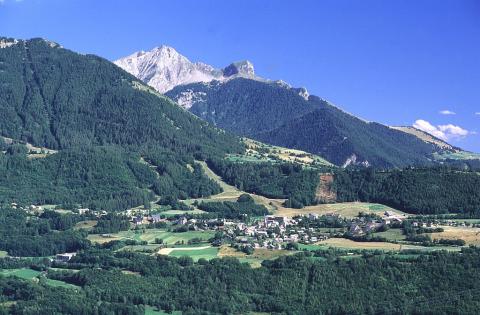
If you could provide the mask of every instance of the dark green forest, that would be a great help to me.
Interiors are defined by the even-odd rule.
[[[45,212],[41,217],[28,217],[24,212],[9,208],[0,209],[0,250],[6,251],[10,256],[48,256],[66,252],[74,252],[88,247],[90,243],[86,238],[86,233],[72,230],[73,225],[77,222],[79,216],[61,216],[57,214]]]
[[[319,175],[318,171],[314,170],[305,169],[300,165],[286,163],[282,164],[260,163],[238,163],[217,159],[208,159],[207,164],[216,174],[220,175],[225,182],[247,192],[257,194],[271,198],[278,198],[287,199],[286,206],[295,208],[299,208],[316,203],[315,193],[319,180]]]
[[[409,168],[401,170],[379,171],[372,169],[338,170],[336,173],[333,188],[337,193],[337,202],[355,201],[374,202],[384,204],[409,213],[427,214],[460,213],[476,216],[480,214],[480,175],[472,171],[462,171],[454,169],[437,167],[438,168]]]
[[[175,199],[204,197],[222,191],[219,186],[205,175],[201,167],[188,155],[184,158],[177,154],[151,150],[147,153],[152,165],[142,162],[139,154],[131,153],[117,147],[89,147],[81,149],[77,148],[62,150],[45,158],[29,158],[23,151],[4,154],[0,154],[0,203],[10,204],[14,202],[23,205],[54,204],[63,206],[64,208],[87,207],[93,210],[101,210],[118,211],[142,205],[148,208],[155,197],[155,193],[161,196],[171,196]],[[191,164],[191,172],[187,166]]]
[[[69,264],[80,272],[58,271],[49,271],[47,276],[81,286],[81,292],[18,280],[0,278],[3,301],[17,301],[9,310],[14,314],[51,314],[58,312],[65,314],[91,314],[92,310],[100,308],[115,314],[142,314],[144,305],[151,305],[167,311],[182,310],[184,314],[236,314],[248,312],[263,312],[277,314],[475,314],[480,304],[477,298],[480,288],[480,251],[476,249],[463,249],[462,254],[439,252],[410,258],[381,254],[366,254],[354,259],[347,259],[337,256],[335,252],[301,253],[294,256],[285,256],[273,261],[265,261],[262,267],[254,269],[233,259],[200,260],[196,264],[189,257],[175,258],[163,256],[153,257],[140,254],[97,249],[91,249],[78,254]],[[138,276],[125,274],[122,270],[137,272]]]
[[[321,99],[313,97],[310,102],[319,104],[318,109],[299,118],[290,120],[285,124],[274,130],[257,135],[257,139],[269,143],[302,150],[320,155],[335,164],[341,166],[354,155],[358,163],[368,161],[368,165],[379,167],[403,167],[413,165],[428,165],[433,164],[430,159],[432,153],[440,150],[436,146],[427,143],[409,134],[395,130],[377,123],[369,123],[348,114],[328,104],[324,104]]]
[[[0,118],[0,135],[53,149],[113,144],[136,148],[155,146],[168,149],[172,151],[207,156],[229,152],[238,152],[243,149],[238,140],[221,130],[211,127],[207,123],[184,111],[166,97],[158,95],[134,77],[102,58],[96,56],[78,54],[41,39],[31,39],[0,50],[0,107],[2,111]]]
[[[261,216],[266,215],[269,213],[267,208],[262,205],[255,204],[254,200],[251,196],[247,194],[242,194],[236,202],[229,201],[221,202],[202,202],[198,204],[198,208],[209,213],[217,214],[219,218],[234,219],[244,220],[250,216]]]
[[[355,154],[357,162],[368,161],[369,165],[380,167],[400,167],[431,164],[431,153],[443,151],[438,147],[425,142],[412,135],[398,131],[377,123],[369,123],[350,115],[318,97],[312,96],[306,99],[299,95],[300,90],[276,83],[269,83],[241,78],[237,78],[224,83],[208,84],[196,83],[179,86],[166,93],[167,96],[176,99],[185,91],[201,92],[206,94],[189,108],[191,112],[217,126],[233,132],[237,134],[275,145],[302,150],[322,156],[332,163],[341,166]]]

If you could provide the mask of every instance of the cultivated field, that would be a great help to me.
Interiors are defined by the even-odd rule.
[[[384,242],[356,242],[348,239],[340,238],[332,238],[316,243],[316,245],[320,245],[328,247],[333,247],[347,249],[362,249],[377,250],[394,251],[398,251],[402,250],[402,245]]]
[[[378,236],[386,238],[389,241],[400,241],[405,240],[406,236],[403,233],[402,229],[390,229],[384,232],[380,232],[374,233],[374,236]]]
[[[203,246],[201,247],[196,247],[174,248],[165,248],[165,250],[171,250],[166,254],[161,252],[163,249],[159,251],[159,254],[169,255],[175,257],[179,257],[186,256],[191,257],[195,262],[202,258],[209,260],[217,257],[218,252],[220,248],[209,246]]]
[[[332,238],[327,240],[316,243],[315,245],[319,245],[327,247],[332,247],[345,249],[358,250],[363,250],[361,249],[370,250],[397,251],[410,250],[435,251],[438,250],[446,250],[457,251],[461,249],[458,247],[441,246],[427,247],[414,245],[404,244],[397,244],[385,242],[358,242],[347,239],[341,238]]]
[[[222,245],[218,253],[218,257],[222,258],[223,257],[233,257],[238,259],[242,262],[247,262],[253,267],[257,268],[261,266],[261,263],[265,260],[271,260],[286,255],[291,255],[295,253],[294,251],[278,250],[272,250],[261,248],[255,249],[253,255],[246,255],[245,253],[238,251],[234,248],[227,245]]]
[[[452,227],[448,226],[446,227],[442,227],[444,230],[444,232],[436,233],[430,233],[432,239],[460,239],[465,241],[467,245],[471,245],[480,246],[480,228],[462,227]]]
[[[356,202],[344,203],[326,204],[322,204],[313,206],[309,206],[301,209],[284,208],[281,204],[277,204],[274,202],[278,209],[275,213],[277,215],[291,217],[298,215],[307,215],[311,213],[322,215],[329,213],[336,213],[344,217],[350,218],[355,217],[361,212],[370,213],[374,213],[382,216],[386,210],[397,214],[402,216],[406,214],[398,210],[379,204],[366,203]]]
[[[198,238],[206,241],[214,236],[214,231],[191,231],[180,233],[169,232],[163,229],[146,229],[144,230],[135,230],[123,231],[113,234],[104,235],[92,234],[88,236],[89,240],[96,243],[103,243],[115,240],[124,240],[129,239],[139,241],[145,241],[150,244],[155,242],[153,241],[158,238],[163,240],[164,244],[169,245],[173,245],[178,242],[182,242],[187,243],[190,239]]]

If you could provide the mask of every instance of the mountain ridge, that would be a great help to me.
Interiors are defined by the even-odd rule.
[[[210,126],[205,122],[185,111],[167,97],[159,94],[132,75],[114,65],[108,60],[92,55],[83,55],[63,48],[58,44],[43,39],[19,40],[0,38],[2,42],[15,43],[0,50],[0,106],[4,114],[0,117],[0,135],[52,149],[62,149],[74,146],[91,145],[119,145],[140,147],[155,143],[174,150],[208,153],[235,147],[240,148],[239,141],[229,134]]]
[[[407,128],[395,128],[364,120],[346,112],[342,109],[315,95],[310,95],[305,88],[295,88],[283,81],[267,80],[256,76],[252,63],[235,63],[223,69],[216,69],[202,63],[192,63],[169,46],[162,46],[162,53],[158,53],[158,48],[148,52],[135,53],[129,62],[127,57],[115,63],[133,74],[146,83],[163,93],[194,114],[218,127],[228,130],[240,136],[244,136],[274,145],[297,149],[320,155],[338,166],[359,165],[367,166],[396,167],[434,163],[434,154],[453,152],[460,149]],[[208,75],[202,76],[195,75],[199,64]],[[138,57],[150,56],[151,60],[140,62]],[[136,70],[129,69],[129,63],[137,66]],[[168,73],[174,73],[173,79],[168,77]],[[314,122],[309,115],[312,115],[318,119]]]
[[[179,85],[200,82],[209,82],[214,80],[223,81],[239,77],[244,77],[262,81],[263,79],[255,75],[254,66],[250,61],[246,60],[234,62],[222,69],[218,69],[202,62],[192,62],[184,56],[180,54],[172,47],[165,45],[161,45],[149,51],[140,51],[114,61],[115,64],[154,88],[161,93],[164,93]]]

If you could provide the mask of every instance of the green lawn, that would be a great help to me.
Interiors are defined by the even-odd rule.
[[[298,244],[299,248],[299,250],[304,250],[313,251],[322,249],[326,249],[326,246],[321,245],[307,244]]]
[[[390,229],[384,232],[382,232],[374,233],[375,236],[378,236],[386,238],[389,241],[398,241],[405,240],[406,236],[403,233],[402,229]]]
[[[36,277],[42,273],[28,268],[22,268],[20,269],[4,269],[0,271],[0,275],[1,274],[5,276],[15,276],[24,279],[30,280]]]
[[[11,276],[15,276],[22,279],[29,280],[33,280],[37,279],[41,274],[41,272],[32,269],[26,268],[22,268],[18,269],[3,269],[0,271],[0,275],[7,276],[5,277]],[[46,284],[55,287],[59,287],[79,289],[79,287],[62,281],[50,279],[46,278]]]
[[[191,257],[194,261],[198,261],[201,257],[202,258],[209,260],[217,257],[217,256],[219,249],[216,247],[210,247],[210,248],[195,250],[196,249],[186,250],[173,250],[169,255],[169,256],[178,257],[187,256]]]

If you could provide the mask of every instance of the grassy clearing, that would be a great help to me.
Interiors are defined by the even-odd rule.
[[[261,248],[255,249],[253,255],[248,255],[233,248],[227,245],[225,245],[220,247],[220,249],[218,253],[218,257],[222,258],[223,257],[233,257],[239,259],[239,261],[249,263],[253,267],[257,268],[261,266],[261,263],[265,260],[271,260],[287,255],[291,255],[295,253],[294,251],[280,250],[272,250]]]
[[[403,233],[402,229],[390,229],[384,232],[380,232],[373,234],[376,236],[384,237],[385,238],[389,241],[400,241],[405,240],[406,236]]]
[[[467,245],[473,245],[480,246],[480,228],[460,227],[453,227],[447,226],[449,227],[443,227],[445,232],[435,233],[430,233],[432,239],[460,239],[465,241]]]
[[[26,268],[21,268],[19,269],[4,269],[0,271],[0,274],[7,277],[12,276],[27,280],[35,281],[35,282],[39,281],[39,277],[42,273],[38,271],[32,269]],[[79,287],[62,281],[50,279],[46,278],[46,284],[50,286],[57,287],[62,287],[66,288],[79,289]]]
[[[191,257],[194,261],[198,261],[201,257],[208,260],[216,258],[220,249],[216,247],[212,247],[208,246],[210,247],[202,247],[194,248],[196,247],[186,248],[174,248],[169,254],[170,256],[177,257],[187,256]]]
[[[47,278],[46,281],[46,282],[49,286],[58,287],[68,288],[75,289],[80,289],[80,287],[72,284],[57,280]]]
[[[282,206],[277,204],[277,210],[275,214],[283,216],[292,217],[298,215],[307,215],[311,213],[322,215],[329,213],[336,213],[344,217],[351,218],[355,217],[361,212],[370,213],[374,213],[379,215],[383,215],[385,211],[390,211],[400,215],[406,215],[406,214],[398,210],[379,204],[366,203],[356,202],[350,202],[348,203],[322,204],[313,206],[309,206],[302,209],[285,208]]]
[[[0,258],[4,258],[8,256],[8,252],[4,251],[0,251]]]
[[[341,238],[332,238],[324,241],[319,242],[314,245],[318,245],[326,247],[333,247],[347,249],[353,249],[357,250],[359,249],[376,250],[395,251],[399,251],[407,249],[422,249],[425,247],[409,245],[396,244],[385,242],[358,242],[347,239]]]
[[[448,159],[461,160],[471,160],[480,159],[480,154],[476,153],[468,152],[464,151],[461,151],[457,152],[445,152],[441,154],[437,153],[434,153],[434,158],[437,160],[444,160]]]
[[[82,221],[77,223],[74,227],[75,230],[83,229],[87,230],[91,230],[97,223],[97,221],[95,220],[89,220],[87,221]]]
[[[458,251],[460,249],[457,247],[440,246],[428,247],[405,244],[397,244],[385,242],[358,242],[347,239],[341,238],[332,238],[327,240],[316,243],[315,245],[319,245],[325,248],[332,247],[345,249],[358,250],[374,250],[393,251],[400,252],[406,250],[435,251],[440,250]]]
[[[143,230],[134,230],[124,231],[106,236],[95,234],[88,235],[89,240],[96,243],[103,243],[115,240],[124,240],[129,239],[139,241],[145,241],[150,244],[154,243],[155,239],[159,238],[163,240],[164,244],[172,245],[178,242],[182,242],[187,243],[190,239],[198,238],[207,241],[214,236],[215,232],[211,231],[191,231],[180,233],[169,232],[163,229],[147,229]]]
[[[41,272],[37,271],[27,268],[22,268],[18,269],[4,269],[0,271],[0,275],[1,274],[8,277],[9,276],[15,276],[22,279],[31,280],[41,274]]]
[[[91,234],[87,236],[87,239],[91,241],[93,243],[101,244],[110,242],[111,241],[120,240],[121,238],[120,236],[108,235],[103,236],[105,235],[93,234]]]
[[[242,138],[247,148],[246,152],[243,154],[232,154],[227,156],[228,160],[236,162],[257,162],[255,163],[266,162],[274,163],[283,162],[294,162],[303,165],[307,167],[316,165],[327,166],[332,166],[332,164],[321,157],[304,151],[265,144],[248,138]]]
[[[212,196],[206,199],[216,199],[214,200],[223,199],[235,199],[239,197],[243,192],[238,189],[234,186],[228,184],[223,181],[221,177],[216,174],[207,166],[206,162],[202,161],[199,161],[199,162],[203,169],[206,175],[220,185],[220,186],[223,190],[223,192],[219,194]]]

